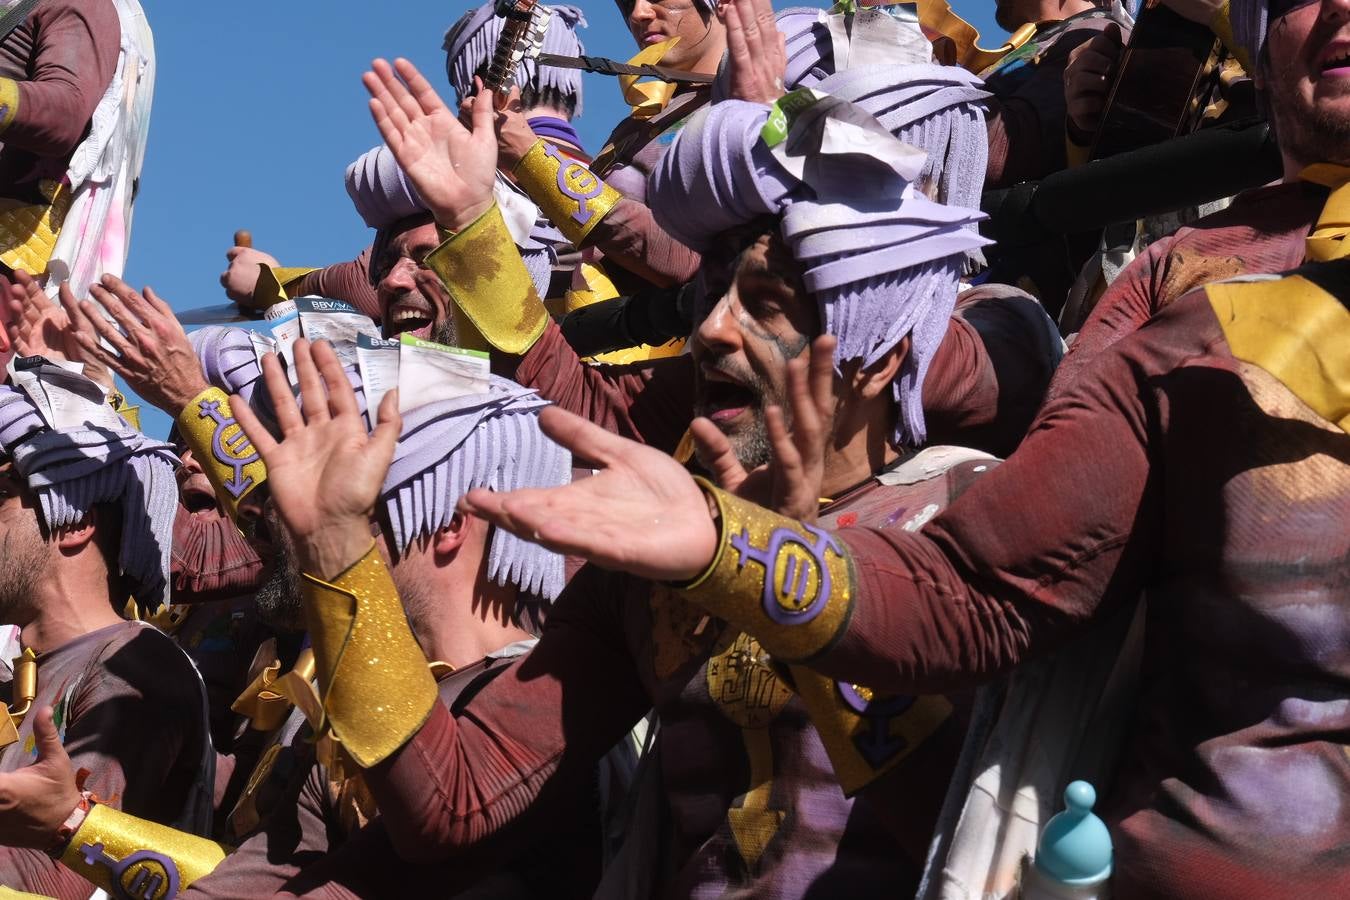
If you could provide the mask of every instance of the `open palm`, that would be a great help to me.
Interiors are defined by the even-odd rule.
[[[363,83],[371,94],[370,111],[385,142],[440,225],[455,231],[468,225],[490,206],[497,162],[497,145],[492,94],[481,90],[472,103],[471,129],[464,126],[410,61],[400,58],[391,66],[386,60],[375,60],[370,71],[363,76]]]

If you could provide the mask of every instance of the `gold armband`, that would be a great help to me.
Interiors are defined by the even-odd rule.
[[[305,573],[302,589],[306,622],[312,641],[324,717],[323,733],[331,733],[357,764],[366,769],[388,757],[406,743],[426,720],[438,698],[437,686],[421,649],[414,637],[387,569],[373,545],[369,551],[331,584]]]
[[[715,501],[720,512],[718,548],[708,571],[682,589],[687,598],[758,639],[765,649],[784,662],[804,662],[828,649],[846,629],[851,614],[854,595],[852,564],[843,546],[825,530],[784,517],[714,487],[710,482],[699,477],[698,482]]]
[[[1233,356],[1265,370],[1321,417],[1350,433],[1350,312],[1343,301],[1304,275],[1294,275],[1275,280],[1210,284],[1204,289]],[[1311,277],[1318,266],[1312,265],[1305,269]]]
[[[465,228],[447,239],[426,257],[426,263],[439,277],[454,301],[460,326],[460,344],[468,349],[488,349],[474,345],[473,335],[480,335],[490,347],[514,355],[522,355],[537,341],[550,320],[496,203]],[[471,333],[464,325],[472,326]]]
[[[212,386],[192,400],[177,417],[177,424],[186,442],[211,482],[224,508],[234,519],[240,501],[266,479],[266,468],[259,454],[233,416],[226,392]]]
[[[20,94],[16,80],[5,78],[0,78],[0,132],[4,131],[12,124],[17,115],[20,104]]]
[[[623,196],[608,185],[581,162],[567,156],[553,145],[540,138],[516,165],[513,172],[517,182],[538,206],[543,214],[576,246],[580,247],[589,233],[613,208]]]
[[[845,795],[851,796],[880,777],[912,752],[950,717],[953,708],[947,699],[939,695],[924,696],[880,695],[862,686],[834,680],[808,669],[792,665],[791,672],[796,688],[820,736]]]
[[[226,856],[225,849],[212,841],[136,817],[111,807],[96,803],[72,837],[60,860],[67,867],[115,897],[173,898],[177,893],[211,872]]]
[[[317,270],[313,267],[272,267],[260,262],[260,273],[251,297],[250,307],[260,311],[290,299],[289,290],[294,283],[305,276]]]

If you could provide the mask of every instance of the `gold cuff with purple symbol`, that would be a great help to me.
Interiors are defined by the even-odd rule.
[[[542,213],[577,247],[581,247],[584,240],[623,197],[619,192],[608,185],[585,164],[568,156],[552,144],[540,138],[514,167],[513,173],[518,183],[538,206]]]
[[[549,317],[496,203],[465,228],[452,235],[426,257],[426,263],[439,277],[455,304],[454,314],[459,328],[459,346],[468,349],[496,349],[512,355],[523,355],[546,329]]]
[[[13,122],[17,115],[20,104],[20,94],[17,81],[9,78],[0,78],[0,132],[6,130]]]
[[[108,806],[97,804],[92,807],[60,857],[62,864],[114,897],[173,898],[196,880],[209,874],[226,856],[225,850],[214,842],[161,824],[141,819]]]
[[[231,517],[236,517],[239,503],[267,478],[266,468],[258,452],[233,416],[228,395],[220,388],[210,387],[196,397],[179,413],[176,422],[183,437],[215,489],[217,498]]]
[[[439,694],[422,650],[413,635],[392,579],[374,545],[331,584],[306,573],[301,580],[305,620],[312,643],[324,719],[321,735],[330,734],[362,768],[369,768],[391,755],[415,735],[430,714]]]
[[[827,531],[777,514],[721,490],[702,478],[696,480],[717,504],[720,516],[718,549],[708,570],[682,589],[686,597],[709,612],[736,625],[759,640],[765,649],[784,662],[804,662],[827,650],[846,629],[852,610],[854,590],[851,562],[843,545]]]

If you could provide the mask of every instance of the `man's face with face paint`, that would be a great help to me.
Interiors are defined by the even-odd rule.
[[[1350,163],[1350,0],[1328,0],[1299,4],[1297,0],[1275,0],[1270,5],[1270,25],[1267,32],[1266,57],[1258,66],[1258,83],[1267,92],[1281,152],[1299,168],[1317,162]]]
[[[383,334],[388,339],[404,333],[451,345],[458,344],[457,328],[450,307],[452,301],[438,277],[424,263],[425,258],[442,242],[430,214],[406,219],[394,225],[388,240],[380,245],[372,262],[372,275],[380,305]]]
[[[691,354],[696,364],[695,412],[709,418],[727,436],[740,462],[748,469],[768,462],[770,449],[764,419],[766,406],[777,404],[788,412],[786,386],[788,361],[804,354],[821,327],[817,305],[801,284],[797,264],[775,230],[765,234],[762,225],[729,232],[718,241],[718,248],[704,255],[701,272],[703,297],[690,343]]]
[[[700,9],[692,0],[617,0],[631,33],[641,49],[675,37],[681,38],[679,44],[670,49],[661,64],[688,71],[701,71],[713,75],[725,49],[725,28],[711,12]]]

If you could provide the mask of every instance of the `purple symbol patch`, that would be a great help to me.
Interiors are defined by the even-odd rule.
[[[212,419],[215,423],[212,438],[212,453],[217,462],[233,470],[233,476],[224,482],[224,486],[236,500],[243,495],[254,482],[252,478],[244,474],[244,468],[258,460],[259,456],[240,427],[232,438],[223,437],[228,427],[237,425],[236,420],[220,411],[220,400],[200,401],[199,408],[199,417]]]
[[[817,538],[814,544],[808,544],[802,536],[787,528],[777,528],[770,534],[768,545],[762,549],[751,546],[747,528],[730,540],[731,546],[739,552],[738,569],[743,569],[748,561],[755,561],[765,569],[762,603],[765,614],[780,625],[804,624],[815,618],[828,605],[831,589],[831,577],[825,559],[827,549],[839,556],[843,553],[833,538],[823,530],[810,525],[802,526]],[[810,580],[814,571],[817,583],[814,595],[808,597]],[[780,557],[783,561],[781,574],[778,563]]]
[[[554,145],[545,142],[543,153],[558,162],[556,180],[558,189],[564,195],[578,203],[578,211],[571,216],[575,221],[584,226],[594,214],[588,203],[603,192],[604,184],[592,172],[579,162],[565,158]],[[576,180],[576,188],[572,184],[572,179]]]
[[[121,900],[171,900],[177,895],[180,884],[179,873],[175,863],[170,857],[147,850],[139,850],[118,861],[105,853],[103,842],[91,844],[83,844],[79,850],[87,866],[102,865],[113,873],[112,883],[117,897]]]
[[[916,701],[916,697],[904,695],[873,697],[865,696],[856,685],[842,681],[835,684],[846,705],[866,721],[867,727],[852,738],[859,752],[873,769],[877,769],[908,745],[903,737],[890,735],[890,727],[892,720],[907,711]]]

